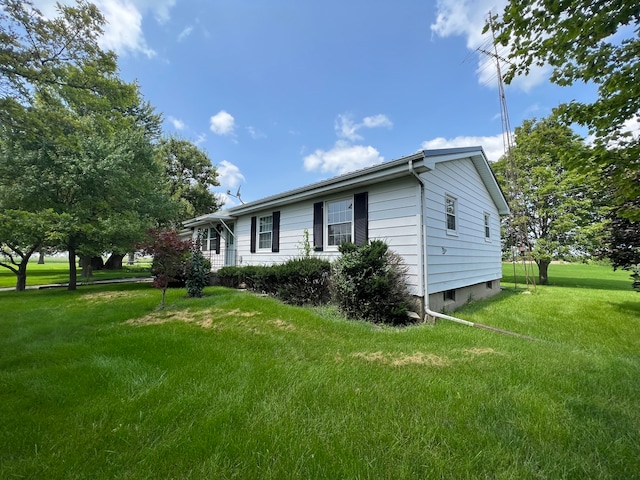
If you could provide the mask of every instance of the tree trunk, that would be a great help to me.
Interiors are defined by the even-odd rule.
[[[130,252],[128,255],[128,265],[134,265],[135,261],[135,254],[134,252]]]
[[[68,290],[73,291],[77,289],[77,277],[76,256],[75,247],[70,247],[68,253],[69,273],[69,277]]]
[[[542,285],[548,285],[548,267],[551,261],[547,260],[540,260],[536,262],[538,266],[539,270],[539,284]]]
[[[122,265],[125,254],[121,254],[112,252],[108,259],[104,265],[104,269],[109,270],[122,270],[123,266]]]
[[[86,278],[92,277],[91,276],[93,271],[91,257],[81,255],[79,261],[79,265],[81,268],[81,277]]]
[[[39,253],[38,265],[39,264],[45,264],[45,252],[41,250]]]
[[[27,275],[26,268],[28,263],[28,259],[22,261],[20,265],[18,265],[18,270],[16,274],[16,291],[26,291],[26,283]]]

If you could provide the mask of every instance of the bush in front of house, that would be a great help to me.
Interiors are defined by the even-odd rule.
[[[396,325],[408,324],[409,320],[407,313],[412,305],[412,298],[406,284],[405,276],[407,269],[400,256],[389,249],[387,244],[380,240],[374,240],[364,245],[344,244],[339,249],[342,255],[334,261],[332,266],[331,285],[332,300],[347,317],[375,322]]]
[[[233,288],[239,288],[242,286],[252,290],[256,290],[256,280],[259,276],[259,272],[267,267],[259,266],[245,266],[241,267],[237,266],[226,266],[219,269],[216,274],[219,284],[224,287]]]
[[[231,266],[226,266],[219,269],[216,273],[217,278],[220,285],[224,287],[239,289],[241,283],[244,283],[243,274],[243,267]]]
[[[189,256],[186,261],[184,270],[185,286],[189,297],[202,297],[203,295],[204,288],[209,285],[209,280],[211,265],[209,261],[203,255],[201,250],[196,243],[191,249]]]
[[[329,281],[331,266],[329,261],[315,257],[304,257],[290,260],[282,264],[273,267],[274,277],[269,277],[269,281],[275,281],[275,295],[286,303],[296,305],[321,305],[326,303],[330,300]]]
[[[275,296],[286,303],[296,305],[318,305],[328,302],[330,298],[329,285],[329,279],[331,264],[326,260],[314,257],[292,259],[282,264],[266,266],[226,267],[220,269],[217,273],[220,285],[237,289],[242,283],[250,290]]]

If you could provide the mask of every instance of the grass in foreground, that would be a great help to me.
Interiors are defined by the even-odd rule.
[[[0,293],[0,448],[0,478],[63,478],[640,478],[640,296],[604,278],[607,268],[591,267],[585,271],[562,265],[553,269],[557,284],[526,294],[508,289],[494,300],[472,304],[456,313],[460,317],[538,337],[542,341],[532,342],[445,322],[402,329],[385,328],[343,320],[329,310],[316,311],[285,306],[273,300],[221,288],[209,288],[205,299],[185,299],[183,290],[170,291],[168,309],[158,312],[159,292],[146,285],[90,286],[75,292],[56,290]],[[578,280],[588,274],[586,289]]]

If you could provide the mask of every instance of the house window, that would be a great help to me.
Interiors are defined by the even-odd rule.
[[[217,244],[218,237],[218,233],[214,228],[210,228],[212,229],[209,229],[209,250],[214,252],[217,248],[216,244]]]
[[[273,219],[272,215],[268,215],[270,216],[259,217],[259,238],[258,245],[260,249],[272,249],[272,241]]]
[[[342,200],[331,202],[327,202],[327,222],[328,246],[338,246],[346,242],[352,242],[353,199]]]
[[[213,241],[215,233],[214,229],[207,228],[199,230],[198,235],[198,241],[201,247],[201,251],[214,250],[213,244],[214,245]]]
[[[492,290],[493,288],[493,281],[490,281],[486,282],[486,288]]]
[[[444,302],[455,302],[455,296],[456,298],[455,292],[457,291],[453,290],[447,290],[443,292],[443,296]]]
[[[485,239],[490,239],[490,214],[488,213],[484,213],[484,231]]]
[[[457,201],[453,196],[445,195],[445,200],[446,226],[448,233],[455,233],[457,230],[457,221],[456,217],[457,213]]]

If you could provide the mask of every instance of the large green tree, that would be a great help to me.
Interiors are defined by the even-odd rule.
[[[84,0],[78,0],[75,6],[58,5],[58,16],[48,19],[28,0],[0,0],[0,121],[13,124],[19,116],[15,110],[16,104],[27,105],[43,86],[52,85],[58,86],[67,85],[78,89],[98,91],[104,87],[104,73],[113,71],[116,66],[116,55],[112,52],[105,52],[98,46],[98,40],[103,31],[104,17],[96,6]],[[84,68],[85,75],[81,78],[75,78],[68,75],[69,66]]]
[[[607,177],[617,215],[633,222],[640,221],[640,206],[634,200],[640,196],[640,134],[629,134],[629,128],[638,128],[638,120],[640,93],[640,3],[627,0],[597,1],[589,0],[509,0],[501,16],[495,16],[491,22],[496,33],[496,41],[509,49],[508,58],[511,63],[505,74],[505,82],[509,82],[518,75],[526,75],[533,66],[549,65],[552,69],[550,80],[563,87],[579,83],[591,83],[598,87],[598,95],[592,103],[575,101],[558,106],[559,117],[568,125],[576,123],[587,127],[596,140],[591,154],[594,161],[581,164]]]
[[[526,230],[526,239],[519,239],[533,247],[532,254],[539,270],[539,283],[548,284],[548,266],[553,259],[568,255],[593,253],[596,238],[601,234],[602,216],[596,197],[595,180],[592,176],[578,172],[570,167],[570,159],[583,155],[587,148],[581,138],[570,129],[553,118],[539,120],[528,120],[515,130],[515,146],[511,152],[493,165],[498,181],[509,197],[515,217],[508,225],[506,239],[517,238],[514,232],[508,229],[523,225]]]
[[[218,210],[221,206],[220,200],[212,190],[215,186],[219,186],[216,170],[207,154],[191,142],[186,140],[173,137],[168,137],[160,140],[156,148],[156,158],[165,168],[170,193],[173,199],[179,203],[180,209],[176,221],[178,225],[181,221]]]
[[[26,289],[27,269],[28,262],[35,251],[58,244],[64,236],[65,225],[70,221],[66,214],[57,214],[50,209],[37,212],[28,212],[21,210],[0,210],[0,266],[11,270],[16,276],[16,291],[22,291]]]
[[[3,21],[0,32],[6,44],[0,56],[2,85],[0,140],[0,212],[22,212],[22,219],[40,211],[50,211],[65,218],[64,225],[56,225],[60,247],[69,250],[70,290],[76,287],[76,254],[89,256],[108,251],[130,249],[149,227],[165,219],[175,217],[174,202],[169,198],[164,168],[154,157],[153,143],[159,138],[161,119],[142,98],[137,85],[123,83],[118,76],[115,54],[101,52],[96,42],[104,20],[95,6],[80,1],[75,8],[62,7],[57,19],[47,20],[27,2],[2,1]],[[40,243],[40,231],[33,231],[33,239],[22,237],[20,249]],[[15,244],[9,235],[0,240],[6,246]]]

